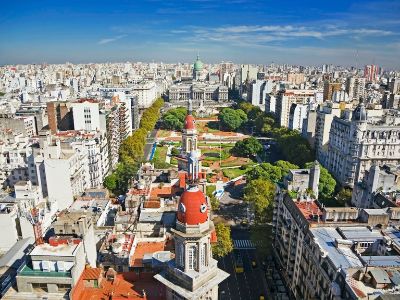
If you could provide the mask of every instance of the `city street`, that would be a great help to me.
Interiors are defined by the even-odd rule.
[[[157,129],[153,129],[150,134],[146,139],[146,144],[144,150],[144,157],[147,161],[149,159],[152,148],[155,141],[155,138],[157,133]]]
[[[256,258],[256,251],[249,238],[250,238],[248,230],[238,229],[232,228],[232,237],[236,246],[233,252],[219,260],[219,267],[232,275],[220,285],[219,291],[220,295],[220,299],[229,299],[246,300],[259,299],[260,295],[264,295],[265,299],[271,299],[268,296],[264,270],[263,271],[261,262]],[[236,252],[240,252],[243,261],[244,273],[235,273],[234,257]],[[251,266],[253,261],[257,263],[256,267]]]

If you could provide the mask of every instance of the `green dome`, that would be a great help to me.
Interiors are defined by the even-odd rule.
[[[194,63],[193,67],[195,71],[202,71],[203,68],[203,64],[198,55],[197,58],[195,62]]]

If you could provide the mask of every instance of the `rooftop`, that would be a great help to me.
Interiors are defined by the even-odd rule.
[[[115,280],[108,280],[104,278],[100,283],[98,288],[94,287],[85,287],[83,280],[91,280],[95,278],[91,275],[100,275],[102,271],[100,268],[92,269],[89,268],[84,270],[80,279],[73,292],[73,300],[80,300],[94,299],[101,300],[116,300],[123,299],[160,300],[165,299],[165,290],[163,286],[154,279],[152,273],[141,273],[139,279],[139,276],[133,273],[123,273],[117,274]],[[147,296],[143,297],[143,292],[144,290]]]
[[[359,226],[354,226],[350,227],[339,227],[338,229],[341,234],[342,234],[343,238],[353,241],[371,241],[371,242],[375,241],[379,239],[383,239],[383,235],[381,234],[379,230],[371,230],[367,227]]]
[[[306,219],[306,220],[311,221],[317,221],[323,214],[319,207],[316,203],[315,201],[304,201],[298,202],[300,201],[294,201],[294,202],[300,211]]]
[[[315,238],[317,243],[330,259],[336,268],[340,268],[345,269],[353,267],[362,267],[363,265],[359,258],[357,256],[350,248],[344,247],[338,247],[335,245],[336,239],[341,240],[342,238],[335,228],[321,227],[319,228],[312,228],[310,229]]]
[[[61,257],[59,256],[66,257],[71,257],[76,255],[76,251],[78,248],[80,244],[63,244],[56,246],[52,246],[48,244],[40,244],[35,247],[30,254],[31,258],[33,256],[48,256]]]
[[[62,272],[58,271],[47,271],[37,270],[33,269],[31,265],[27,263],[23,268],[18,274],[18,276],[40,277],[66,277],[70,278],[71,276],[71,271],[66,271]]]
[[[173,242],[171,241],[164,241],[160,242],[139,242],[137,245],[130,262],[130,266],[133,267],[143,267],[143,261],[145,256],[148,256],[148,254],[154,254],[155,252],[166,251],[171,250],[173,247]]]

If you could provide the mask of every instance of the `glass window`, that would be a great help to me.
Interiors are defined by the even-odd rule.
[[[202,243],[200,256],[201,262],[201,266],[205,266],[206,264],[206,256],[207,244],[204,243],[203,245]]]
[[[194,245],[190,246],[189,245],[188,252],[188,266],[189,270],[193,270],[196,269],[197,265],[197,257],[196,253],[197,247]]]

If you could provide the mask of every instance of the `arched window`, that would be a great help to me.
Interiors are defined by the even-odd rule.
[[[208,244],[204,243],[201,245],[200,258],[200,262],[201,266],[206,266],[206,257],[207,249],[207,245]]]
[[[190,246],[189,245],[188,252],[188,266],[189,270],[193,270],[197,268],[197,247],[194,245]]]
[[[184,246],[182,243],[179,245],[178,258],[178,262],[179,266],[184,266],[184,262],[185,256]]]

